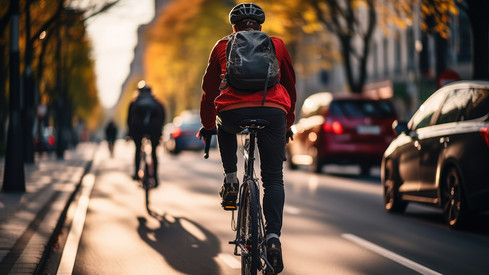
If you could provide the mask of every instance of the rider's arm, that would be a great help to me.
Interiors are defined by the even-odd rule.
[[[203,92],[201,100],[201,107],[200,109],[201,121],[205,129],[211,130],[215,128],[216,110],[214,103],[215,98],[220,94],[219,88],[221,80],[221,69],[218,57],[218,50],[221,46],[218,42],[213,49],[210,56],[208,65],[205,74],[203,78],[202,87]]]
[[[295,83],[296,83],[295,72],[291,60],[290,56],[282,40],[280,39],[274,39],[274,44],[276,48],[276,52],[280,63],[280,71],[281,75],[280,84],[285,87],[289,95],[291,103],[291,108],[287,115],[287,130],[291,127],[294,122],[295,118],[296,92]]]

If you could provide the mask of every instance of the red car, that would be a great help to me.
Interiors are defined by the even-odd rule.
[[[306,99],[302,107],[301,119],[293,126],[294,136],[294,141],[290,142],[287,149],[289,168],[296,169],[298,165],[309,165],[312,171],[319,173],[325,164],[357,164],[361,167],[361,175],[369,175],[371,166],[380,166],[383,154],[395,135],[391,124],[398,118],[391,101],[375,99],[359,95],[343,94],[334,94],[326,92],[311,95]]]

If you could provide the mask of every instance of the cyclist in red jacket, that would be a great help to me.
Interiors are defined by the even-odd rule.
[[[259,132],[258,141],[261,169],[261,177],[264,189],[263,208],[266,224],[267,248],[267,256],[270,262],[275,263],[274,269],[277,273],[283,271],[283,265],[280,238],[283,216],[284,199],[283,168],[283,162],[285,158],[285,145],[291,135],[290,128],[295,119],[296,92],[295,87],[295,74],[289,54],[282,40],[276,37],[272,38],[280,68],[280,82],[267,90],[263,106],[264,90],[252,93],[237,90],[230,86],[221,91],[220,86],[222,78],[226,72],[226,47],[229,37],[225,37],[217,42],[211,53],[202,84],[203,93],[201,101],[201,121],[203,125],[199,133],[199,137],[207,137],[216,131],[216,119],[217,121],[217,132],[220,152],[225,174],[224,182],[220,191],[223,202],[236,201],[238,188],[237,167],[237,145],[236,134],[242,131],[237,123],[246,118],[264,119],[270,122],[269,126]],[[258,6],[251,3],[244,3],[236,6],[230,12],[229,18],[235,32],[252,29],[261,31],[261,25],[265,20],[265,12]]]

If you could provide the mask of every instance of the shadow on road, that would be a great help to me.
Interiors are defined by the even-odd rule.
[[[176,270],[185,274],[219,274],[219,267],[214,259],[218,255],[220,247],[220,243],[217,237],[200,225],[184,217],[175,217],[165,214],[161,215],[151,212],[151,216],[159,221],[159,226],[156,230],[148,227],[148,220],[144,217],[138,217],[139,226],[138,227],[138,232],[142,240],[146,242],[155,250],[162,255],[168,264]]]
[[[463,228],[455,230],[453,232],[459,232],[470,233],[487,237],[489,237],[489,212],[483,213],[473,214],[470,219]],[[419,211],[407,211],[404,216],[413,218],[424,222],[449,228],[444,219],[443,214],[441,210],[437,208],[433,208],[433,210],[427,208],[425,211],[417,210]]]

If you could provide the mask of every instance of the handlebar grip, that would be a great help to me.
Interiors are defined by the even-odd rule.
[[[207,159],[208,159],[209,155],[210,144],[211,142],[212,136],[208,136],[210,137],[204,138],[205,147],[204,152],[204,158]]]

